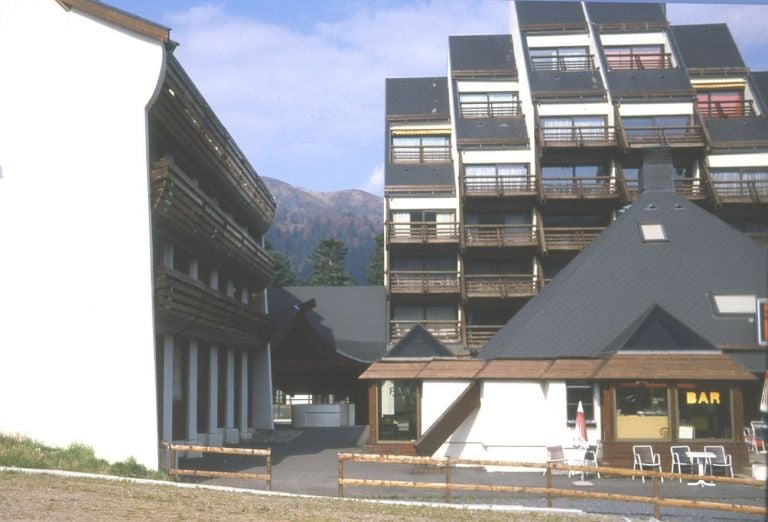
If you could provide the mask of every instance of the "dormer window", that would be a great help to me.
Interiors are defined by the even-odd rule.
[[[461,93],[459,97],[460,113],[462,118],[504,118],[508,117],[519,116],[521,112],[517,93],[513,92],[491,92],[489,93]]]
[[[713,294],[712,299],[713,305],[715,309],[715,313],[719,315],[752,315],[756,313],[756,296],[753,294]]]

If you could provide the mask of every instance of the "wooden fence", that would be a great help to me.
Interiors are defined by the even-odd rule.
[[[174,478],[181,475],[185,475],[201,477],[226,478],[238,478],[265,481],[267,490],[271,490],[271,449],[254,449],[200,446],[192,445],[170,444],[162,441],[161,445],[165,450],[170,452],[170,464],[166,472]],[[261,474],[251,473],[188,469],[181,469],[177,468],[177,452],[186,452],[211,453],[231,455],[258,456],[266,456],[265,473]]]
[[[768,508],[760,506],[675,498],[662,498],[660,478],[691,480],[696,481],[703,479],[713,482],[765,487],[765,482],[752,479],[709,476],[703,477],[699,475],[663,472],[631,470],[622,468],[500,461],[384,455],[338,453],[338,497],[344,497],[344,486],[391,487],[444,490],[446,502],[451,502],[451,491],[491,492],[540,494],[546,495],[548,507],[552,507],[552,497],[573,497],[577,498],[653,504],[655,517],[660,520],[662,506],[695,509],[727,511],[737,513],[768,515]],[[554,488],[552,484],[552,470],[562,470],[623,477],[640,476],[652,478],[653,491],[652,496],[645,496]],[[460,466],[493,466],[534,468],[538,470],[545,469],[544,477],[546,483],[545,487],[475,484],[451,482],[451,467]],[[344,462],[356,462],[394,464],[407,464],[440,467],[445,469],[444,482],[423,482],[369,479],[356,479],[344,478]]]

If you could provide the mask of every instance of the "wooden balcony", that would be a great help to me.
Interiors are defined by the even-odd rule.
[[[459,231],[457,222],[409,222],[405,223],[388,223],[388,237],[389,243],[396,244],[459,243]]]
[[[694,147],[704,147],[706,144],[704,133],[701,125],[687,125],[689,126],[667,127],[623,127],[621,132],[624,144],[631,149],[635,149],[665,147],[675,148]]]
[[[183,173],[169,156],[156,162],[151,169],[151,195],[153,219],[156,223],[168,228],[173,235],[181,240],[195,243],[196,248],[206,251],[206,256],[217,258],[225,265],[233,266],[238,271],[258,280],[265,286],[271,279],[275,270],[274,262],[258,241],[243,231],[241,227]]]
[[[479,348],[485,345],[504,325],[466,325],[466,343],[468,348]]]
[[[571,72],[592,70],[596,69],[593,55],[572,55],[570,56],[531,56],[531,66],[534,71],[566,71]]]
[[[536,194],[535,176],[529,175],[523,175],[519,176],[507,175],[491,175],[487,176],[463,176],[463,193],[464,197],[517,197],[526,196],[530,197]]]
[[[585,227],[581,228],[569,227],[544,227],[544,243],[541,250],[545,252],[554,251],[581,251],[595,239],[606,227]]]
[[[537,278],[532,274],[484,274],[480,275],[465,275],[464,279],[465,285],[465,295],[469,298],[525,298],[534,296],[539,291],[539,283]]]
[[[155,268],[155,312],[158,332],[171,335],[182,334],[202,339],[208,342],[235,347],[255,348],[260,340],[266,341],[272,328],[272,322],[251,307],[180,272],[160,266]]]
[[[573,148],[596,147],[609,147],[617,145],[616,134],[615,127],[611,126],[595,127],[579,126],[564,126],[560,127],[539,127],[539,138],[540,142],[544,148]]]
[[[460,102],[460,113],[462,118],[471,119],[505,118],[518,117],[523,115],[520,101],[508,100],[510,101],[490,101],[468,102]]]
[[[618,55],[612,55],[606,52],[606,61],[610,71],[629,70],[649,70],[672,69],[673,67],[670,53],[646,53]]]
[[[451,160],[450,145],[436,145],[432,146],[425,145],[421,146],[391,146],[391,163],[402,164],[441,163],[449,163]]]
[[[576,199],[610,199],[619,197],[615,181],[609,176],[599,176],[597,177],[543,177],[539,180],[540,186],[540,195],[542,199],[553,199],[557,198]]]
[[[404,294],[456,294],[460,293],[459,275],[457,271],[392,271],[389,275],[389,288],[391,293]]]
[[[390,341],[395,342],[400,340],[417,324],[423,327],[439,340],[449,342],[460,342],[461,338],[461,323],[457,320],[392,320],[390,323]]]
[[[724,180],[712,179],[710,182],[718,200],[722,203],[742,203],[753,204],[768,203],[768,178],[764,179],[740,180]]]
[[[751,117],[756,115],[753,100],[735,100],[733,101],[701,101],[697,102],[697,107],[700,115],[704,118],[718,118],[722,119],[727,118]]]
[[[533,225],[517,225],[491,224],[489,225],[464,225],[464,241],[466,246],[471,247],[487,247],[498,248],[521,247],[533,247],[538,245],[535,229]]]
[[[701,178],[674,178],[675,190],[678,194],[689,199],[705,199],[707,196],[707,190],[705,181]],[[625,180],[624,181],[630,200],[633,200],[639,192],[639,180],[635,179]]]

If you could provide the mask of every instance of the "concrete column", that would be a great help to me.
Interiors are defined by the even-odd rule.
[[[227,278],[226,295],[230,297],[235,297],[235,287],[234,282],[231,278]]]
[[[235,426],[235,353],[233,349],[227,349],[226,356],[226,375],[225,398],[226,409],[225,414],[225,441],[228,443],[237,443],[239,440],[237,428]]]
[[[199,277],[199,264],[198,260],[194,259],[190,260],[189,267],[189,276],[194,279],[197,280]]]
[[[248,429],[248,404],[249,406],[248,395],[249,357],[247,351],[242,351],[240,355],[241,365],[240,372],[241,376],[240,383],[240,420],[239,427],[241,439],[247,438],[249,434]]]
[[[162,368],[163,372],[162,387],[162,417],[161,440],[171,443],[172,439],[172,421],[173,391],[174,351],[174,337],[165,335],[163,339],[163,363]],[[170,452],[165,452],[162,460],[165,464],[166,468],[170,466]]]
[[[221,446],[223,441],[218,431],[218,347],[211,345],[209,351],[209,393],[208,424],[208,444],[212,446]]]
[[[265,429],[270,430],[274,429],[272,406],[271,357],[269,344],[268,344],[252,355],[252,373],[249,378],[253,381],[253,389],[251,399],[252,423],[252,427],[256,429]]]
[[[241,290],[240,295],[240,299],[242,303],[247,305],[249,302],[249,298],[248,289],[244,286]]]
[[[219,287],[218,283],[219,279],[219,273],[217,269],[211,269],[210,274],[209,286],[214,289],[218,289]]]
[[[186,437],[189,442],[197,442],[197,436],[198,388],[198,342],[195,340],[191,340],[189,345],[188,356],[187,379],[186,416]]]
[[[163,266],[167,268],[173,268],[174,260],[174,249],[172,244],[167,243],[163,245]]]

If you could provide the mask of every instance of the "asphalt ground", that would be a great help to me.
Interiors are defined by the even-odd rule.
[[[279,426],[274,435],[241,446],[272,449],[272,491],[323,496],[338,496],[338,452],[362,453],[367,433],[364,427],[340,428],[314,428],[293,430]],[[721,483],[714,487],[699,487],[675,480],[666,480],[661,486],[661,497],[762,506],[766,506],[766,489]],[[444,482],[444,469],[404,464],[389,464],[345,462],[344,477],[421,482]],[[614,477],[587,477],[589,485],[575,485],[582,477],[570,477],[565,472],[553,476],[553,486],[559,488],[652,497],[652,482]],[[654,509],[652,504],[557,497],[553,501],[553,508],[576,509],[592,513],[626,517],[632,520],[647,520],[653,517]],[[483,468],[454,467],[451,471],[451,481],[457,483],[546,487],[545,478],[541,472],[508,472],[488,471]],[[444,491],[405,488],[344,486],[344,497],[429,502],[444,502]],[[185,468],[264,473],[264,458],[210,454],[196,459],[182,459],[179,466]],[[465,492],[453,491],[452,503],[513,505],[540,508],[548,507],[544,495],[485,492]],[[722,521],[766,520],[762,516],[719,511],[662,507],[662,520],[689,521],[709,520]],[[186,477],[182,480],[244,488],[265,489],[264,481],[223,478],[204,480]]]

